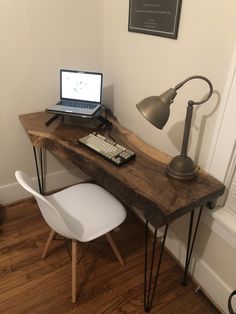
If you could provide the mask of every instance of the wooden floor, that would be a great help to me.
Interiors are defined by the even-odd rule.
[[[143,313],[144,227],[133,215],[129,215],[119,232],[112,233],[126,261],[126,265],[122,267],[114,256],[109,246],[102,237],[88,246],[84,244],[79,246],[80,254],[83,250],[84,255],[78,266],[78,299],[75,305],[71,303],[71,262],[67,248],[68,244],[64,241],[54,241],[49,251],[49,255],[45,260],[41,260],[40,256],[49,232],[49,228],[44,221],[34,201],[29,200],[0,209],[0,313],[18,314],[23,313],[84,313],[88,314],[111,313]],[[195,285],[190,280],[187,287],[181,287],[182,270],[168,254],[164,253],[160,276],[159,286],[154,301],[151,313],[167,314],[174,313],[219,313],[208,301],[203,295],[195,293]]]

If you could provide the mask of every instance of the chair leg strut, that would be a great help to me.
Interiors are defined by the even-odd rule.
[[[184,276],[182,284],[183,286],[187,286],[187,278],[189,266],[191,259],[193,249],[197,233],[200,219],[202,212],[203,206],[201,206],[200,209],[193,237],[193,239],[192,240],[193,227],[194,215],[194,211],[191,212],[190,215],[189,230],[187,247],[186,258],[184,272]]]
[[[54,236],[56,233],[55,231],[51,229],[48,239],[45,246],[42,254],[41,259],[45,259],[50,245],[54,237]]]
[[[149,282],[148,283],[147,276],[147,264],[148,256],[147,258],[148,238],[148,220],[146,220],[145,244],[145,260],[144,281],[144,309],[146,313],[150,312],[152,305],[153,300],[157,285],[159,274],[161,262],[164,250],[166,237],[168,229],[168,225],[165,226],[165,229],[163,238],[161,246],[161,249],[158,262],[155,276],[153,277],[154,264],[157,234],[157,228],[155,229],[154,236],[154,240],[152,250],[151,261],[149,278]],[[153,281],[153,286],[152,284]]]
[[[72,303],[76,303],[77,295],[77,240],[72,240]]]
[[[110,245],[117,258],[122,266],[125,264],[123,259],[118,248],[113,239],[110,232],[109,232],[105,234],[106,238]]]

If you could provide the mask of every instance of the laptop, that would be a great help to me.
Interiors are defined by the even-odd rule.
[[[103,74],[101,73],[82,71],[67,70],[61,69],[60,72],[60,102],[47,108],[45,111],[60,114],[68,114],[86,116],[86,117],[93,116],[100,108],[101,110],[102,91]]]

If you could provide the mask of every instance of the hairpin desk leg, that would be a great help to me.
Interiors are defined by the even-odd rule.
[[[149,280],[147,280],[147,261],[148,235],[148,220],[146,220],[145,247],[145,261],[144,282],[144,309],[146,313],[150,312],[152,305],[153,300],[157,284],[162,257],[164,250],[165,243],[168,227],[166,224],[163,240],[161,245],[161,249],[158,262],[155,276],[153,278],[154,266],[155,254],[157,235],[157,228],[155,229],[154,236],[152,251],[151,256],[151,262],[150,269]],[[153,281],[153,286],[152,284]]]
[[[40,194],[44,194],[44,175],[43,158],[43,149],[41,148],[36,148],[33,146],[34,155],[35,163],[37,174],[39,190]]]
[[[191,212],[190,215],[189,230],[187,248],[185,265],[183,283],[182,281],[183,286],[186,286],[187,284],[187,280],[188,270],[190,262],[193,249],[197,233],[200,219],[202,212],[203,206],[201,206],[200,209],[196,225],[193,237],[193,239],[192,240],[193,227],[194,215],[194,211]]]

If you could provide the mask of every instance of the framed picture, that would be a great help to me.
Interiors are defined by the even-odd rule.
[[[182,0],[129,0],[129,17],[128,30],[132,32],[146,33],[147,34],[166,37],[170,38],[177,39]]]

